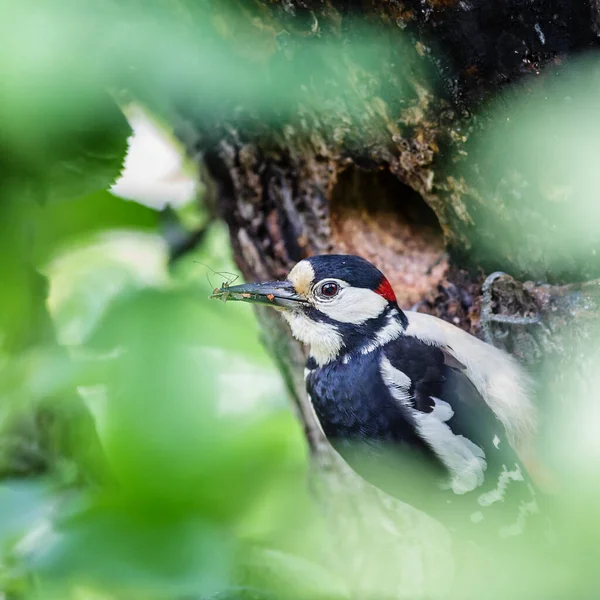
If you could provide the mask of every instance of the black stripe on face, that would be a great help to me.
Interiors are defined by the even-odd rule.
[[[406,328],[408,322],[403,312],[394,305],[389,305],[382,311],[380,315],[361,324],[346,323],[337,321],[331,318],[312,306],[307,306],[304,310],[307,317],[313,321],[325,323],[333,326],[341,335],[344,340],[344,352],[350,352],[363,346],[375,337],[380,330],[388,324],[389,315],[392,311],[396,310],[403,327]]]

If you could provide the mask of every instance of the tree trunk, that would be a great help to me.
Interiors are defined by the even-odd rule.
[[[572,283],[600,276],[600,257],[595,256],[557,274],[541,252],[551,225],[542,204],[520,213],[520,203],[502,192],[501,186],[491,193],[484,175],[492,158],[476,152],[494,120],[506,118],[501,105],[492,118],[483,108],[490,98],[509,95],[518,81],[520,93],[535,93],[547,84],[544,68],[596,43],[600,13],[596,2],[485,0],[447,0],[367,2],[301,0],[209,3],[220,26],[213,31],[223,48],[264,81],[264,96],[283,94],[278,84],[288,71],[297,73],[285,94],[287,108],[269,115],[247,98],[220,98],[220,113],[209,121],[182,107],[174,111],[179,133],[214,185],[217,210],[229,227],[235,259],[247,280],[282,278],[300,258],[330,252],[359,254],[375,263],[389,277],[403,309],[414,307],[435,314],[510,351],[535,372],[541,372],[546,356],[562,352],[568,331],[587,328],[587,317],[600,307],[599,283]],[[305,395],[302,373],[304,353],[276,314],[260,310],[264,339],[287,379],[316,460],[326,474],[316,485],[335,531],[333,539],[345,539],[333,562],[355,564],[357,599],[368,569],[376,569],[367,556],[355,556],[365,539],[376,540],[380,548],[399,557],[395,581],[404,581],[402,590],[390,589],[390,596],[414,597],[435,592],[428,565],[446,550],[429,545],[409,554],[415,559],[406,564],[406,547],[423,547],[422,536],[406,523],[423,518],[376,492],[351,473],[324,440]],[[495,223],[512,223],[517,215],[537,227],[518,248]],[[362,39],[367,24],[374,54],[352,49]],[[515,276],[494,276],[485,281],[488,274],[498,268]],[[600,231],[585,242],[593,249],[600,241]],[[552,284],[521,283],[530,278],[551,280]],[[545,378],[544,386],[557,383],[554,375]]]

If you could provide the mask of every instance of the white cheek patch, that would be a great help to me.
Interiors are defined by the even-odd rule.
[[[313,357],[319,366],[325,365],[337,356],[344,344],[341,335],[335,326],[327,323],[313,321],[300,311],[293,311],[291,312],[283,312],[282,314],[290,326],[294,337],[303,343],[309,345],[310,349],[310,356]]]
[[[394,367],[387,357],[383,356],[380,363],[380,371],[383,379],[395,399],[410,413],[414,420],[420,437],[428,444],[449,471],[451,475],[449,486],[455,494],[463,494],[471,491],[480,486],[484,481],[484,473],[487,467],[484,453],[481,448],[462,435],[456,435],[446,423],[454,414],[450,404],[440,399],[432,397],[434,408],[431,413],[424,413],[414,408],[410,394],[410,380],[405,373]]]
[[[318,310],[332,319],[339,322],[354,324],[361,324],[369,320],[377,317],[384,311],[388,304],[387,300],[378,294],[371,290],[366,288],[343,287],[338,295],[330,301],[316,301],[315,306]]]

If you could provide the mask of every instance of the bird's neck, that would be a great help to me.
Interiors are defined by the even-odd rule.
[[[309,346],[311,359],[318,366],[323,366],[335,360],[348,361],[352,355],[367,355],[382,346],[403,334],[407,324],[406,315],[394,304],[390,304],[379,316],[358,324],[343,323],[331,320],[327,320],[316,323],[301,316],[287,319],[290,324],[295,337]]]
[[[346,332],[345,331],[343,353],[347,355],[358,353],[365,355],[376,350],[393,340],[404,334],[406,328],[408,323],[406,316],[395,303],[389,305],[378,318],[366,321],[363,325]]]

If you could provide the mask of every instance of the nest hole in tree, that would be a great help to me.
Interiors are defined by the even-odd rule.
[[[333,246],[336,252],[360,255],[374,263],[386,276],[394,288],[401,308],[408,308],[425,298],[443,279],[448,267],[442,231],[435,214],[419,194],[403,183],[388,171],[368,171],[353,166],[340,173],[332,191],[330,208]]]

